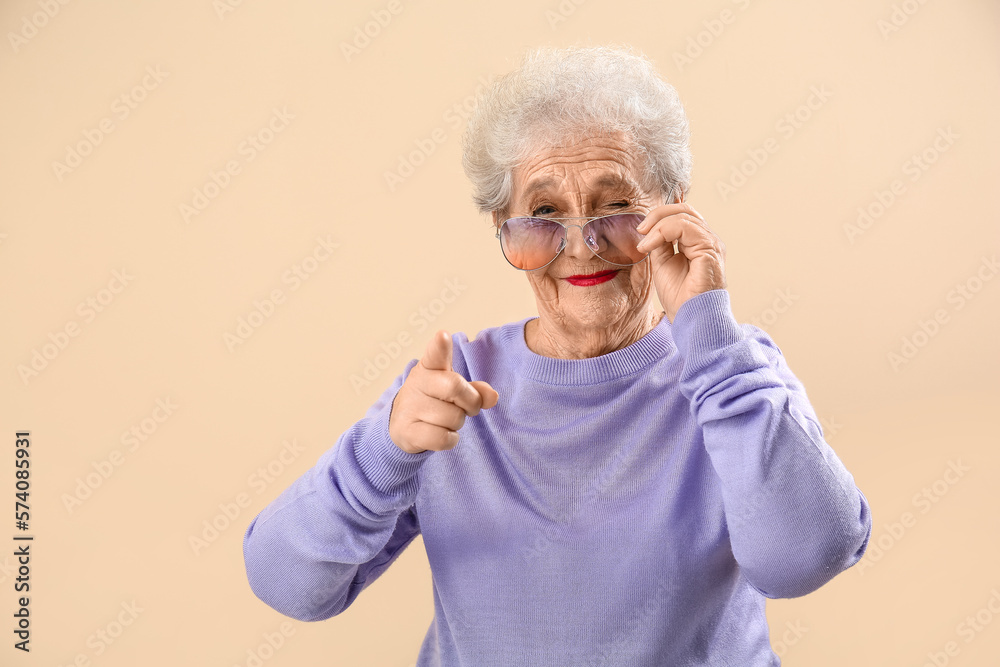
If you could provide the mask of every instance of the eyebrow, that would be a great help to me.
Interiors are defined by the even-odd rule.
[[[534,181],[533,183],[526,187],[524,194],[523,193],[524,198],[528,199],[538,192],[548,189],[557,183],[554,178],[550,177]]]
[[[597,185],[604,187],[615,187],[633,190],[637,189],[637,184],[631,180],[623,177],[617,174],[609,174],[604,174],[597,180]]]
[[[636,183],[617,174],[609,173],[605,173],[600,176],[595,184],[595,186],[612,188],[618,191],[626,191],[637,194],[640,190]],[[525,199],[529,199],[535,194],[550,188],[558,182],[552,176],[535,181],[527,186],[523,195]]]

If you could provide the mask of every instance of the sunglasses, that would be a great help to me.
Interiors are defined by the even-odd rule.
[[[526,272],[543,268],[556,259],[565,247],[568,227],[580,227],[586,244],[598,257],[610,263],[622,266],[634,265],[649,255],[638,250],[636,246],[644,236],[636,230],[647,214],[632,212],[593,217],[582,216],[557,218],[519,217],[509,218],[501,225],[496,234],[505,258],[515,268]],[[582,225],[566,225],[561,220],[584,219],[589,220]]]

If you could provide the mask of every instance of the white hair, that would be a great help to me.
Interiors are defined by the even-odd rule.
[[[478,95],[462,141],[464,171],[473,184],[473,201],[480,212],[509,211],[512,193],[512,172],[520,163],[546,146],[554,146],[572,136],[623,132],[632,140],[642,160],[640,183],[649,193],[663,195],[668,204],[674,194],[689,191],[692,162],[688,121],[676,90],[659,75],[650,60],[627,46],[577,46],[565,48],[539,47],[527,52],[518,68],[494,80]]]

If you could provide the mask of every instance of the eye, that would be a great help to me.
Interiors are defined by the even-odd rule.
[[[535,208],[532,212],[532,216],[546,215],[550,215],[555,212],[556,209],[550,205],[542,205]]]

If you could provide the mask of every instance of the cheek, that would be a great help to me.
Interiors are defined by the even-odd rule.
[[[640,264],[631,266],[629,278],[633,291],[638,294],[641,294],[648,290],[651,280],[648,265],[648,261],[645,261]]]
[[[550,291],[558,284],[558,281],[548,274],[547,270],[542,271],[526,272],[525,274],[532,288],[543,292]]]

